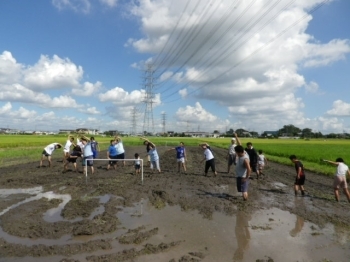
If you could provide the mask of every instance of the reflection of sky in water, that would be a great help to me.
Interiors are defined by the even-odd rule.
[[[156,227],[159,229],[158,234],[146,241],[151,244],[168,243],[175,241],[183,241],[180,245],[160,254],[152,254],[135,259],[135,262],[160,261],[168,261],[173,258],[177,259],[190,252],[202,252],[205,256],[202,261],[226,261],[254,261],[270,257],[276,261],[320,261],[326,258],[333,261],[340,261],[344,258],[350,256],[349,231],[342,228],[338,228],[330,224],[322,228],[305,220],[298,216],[276,208],[270,209],[259,209],[250,215],[238,210],[236,215],[227,216],[222,213],[214,212],[212,220],[206,219],[195,210],[183,212],[180,206],[166,206],[162,209],[157,209],[146,200],[142,200],[131,207],[119,207],[123,209],[117,213],[117,217],[121,221],[123,228],[114,233],[100,236],[91,236],[87,239],[81,238],[73,238],[67,235],[57,240],[43,239],[25,239],[9,235],[0,228],[0,236],[9,242],[27,245],[41,244],[48,245],[59,245],[101,238],[107,238],[114,234],[113,250],[97,252],[101,254],[122,251],[126,246],[119,243],[115,236],[129,229],[134,229],[141,226],[145,226],[147,231]],[[18,206],[43,197],[50,199],[60,199],[63,201],[56,207],[48,210],[42,215],[45,220],[51,222],[63,220],[60,214],[65,205],[71,200],[71,195],[57,194],[50,192],[41,192],[42,188],[38,187],[21,191],[14,189],[0,192],[0,197],[22,193],[37,194],[7,208],[1,212],[0,216]],[[89,218],[104,211],[104,204],[110,200],[110,195],[99,196],[100,206],[93,211]],[[216,186],[214,195],[219,194],[234,194],[230,185]],[[140,248],[136,245],[127,245],[128,248]],[[78,258],[83,258],[83,254],[74,256]],[[19,261],[28,261],[24,259]]]

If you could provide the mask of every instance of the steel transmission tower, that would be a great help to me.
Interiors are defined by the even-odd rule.
[[[136,129],[137,111],[136,107],[133,107],[131,116],[132,116],[131,130],[131,134],[134,135],[136,135],[137,131]]]
[[[145,71],[144,84],[145,92],[145,96],[143,102],[145,105],[144,121],[143,126],[143,132],[147,131],[148,132],[154,133],[154,126],[153,111],[154,95],[153,91],[155,83],[154,70],[152,64],[146,64],[147,67]]]
[[[162,114],[162,126],[163,130],[162,131],[164,135],[166,131],[166,114],[164,111]]]

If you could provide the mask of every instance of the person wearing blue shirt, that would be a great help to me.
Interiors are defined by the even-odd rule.
[[[90,141],[88,138],[84,137],[83,136],[80,140],[84,146],[83,151],[83,160],[82,164],[84,169],[84,174],[87,170],[87,166],[89,166],[91,170],[91,174],[93,175],[94,174],[93,159],[93,153]]]
[[[116,169],[117,161],[112,161],[116,159],[117,159],[118,154],[117,149],[115,146],[116,142],[116,140],[110,140],[110,145],[107,152],[107,158],[112,160],[111,161],[110,160],[106,170],[109,170],[111,166],[112,165],[114,169]]]
[[[148,140],[147,138],[141,137],[142,140],[147,141],[150,148],[149,152],[148,153],[150,157],[151,166],[150,167],[153,172],[154,167],[155,168],[157,169],[160,174],[161,172],[159,161],[159,157],[155,144]]]
[[[187,160],[186,155],[186,151],[183,142],[180,142],[180,145],[174,148],[169,149],[168,151],[175,150],[176,152],[177,162],[178,168],[178,172],[179,174],[182,166],[184,172],[186,172],[186,170],[185,161]]]

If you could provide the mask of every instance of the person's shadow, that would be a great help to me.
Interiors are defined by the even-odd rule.
[[[302,229],[304,225],[304,218],[300,217],[301,216],[296,215],[296,219],[297,217],[294,228],[290,231],[290,235],[293,237],[296,237],[297,235]]]
[[[246,213],[243,211],[238,211],[236,216],[235,237],[236,235],[237,244],[237,248],[235,252],[234,251],[233,261],[242,261],[243,259],[245,250],[249,247],[250,235],[249,227],[249,223],[248,223],[251,218],[251,215]]]

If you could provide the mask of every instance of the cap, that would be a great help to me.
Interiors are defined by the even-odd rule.
[[[230,139],[233,141],[236,141],[236,139],[234,138]]]

